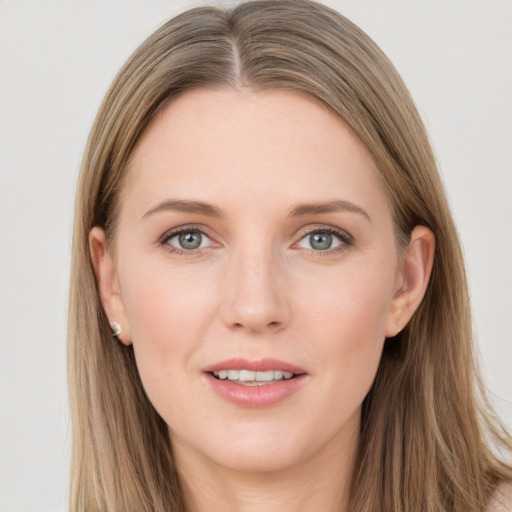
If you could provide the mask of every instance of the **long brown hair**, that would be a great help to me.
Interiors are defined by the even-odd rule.
[[[512,442],[492,413],[476,369],[466,277],[459,242],[424,126],[405,86],[393,66],[371,39],[343,16],[322,5],[306,0],[261,1],[246,2],[232,9],[202,7],[190,10],[167,22],[141,45],[116,77],[98,113],[87,144],[77,190],[69,316],[69,375],[73,429],[71,511],[182,512],[186,510],[166,427],[146,397],[137,372],[132,349],[114,341],[100,302],[88,245],[88,234],[94,225],[105,229],[109,243],[114,244],[118,199],[130,154],[148,123],[166,103],[187,89],[202,87],[246,87],[258,90],[278,88],[305,92],[331,108],[348,123],[372,153],[387,188],[393,211],[398,246],[406,243],[414,225],[427,225],[437,237],[433,274],[424,300],[406,328],[395,339],[387,340],[375,382],[363,405],[361,439],[351,492],[350,510],[361,512],[484,512],[496,487],[503,480],[512,479],[512,467],[494,455],[498,452],[510,454]]]

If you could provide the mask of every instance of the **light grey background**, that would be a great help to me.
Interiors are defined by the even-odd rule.
[[[65,328],[74,186],[87,135],[102,97],[118,69],[139,43],[165,20],[195,2],[154,0],[0,0],[0,501],[0,512],[51,512],[66,510],[69,445],[70,440],[65,369]],[[465,248],[480,351],[485,375],[503,419],[512,427],[512,228],[512,167],[512,0],[328,0],[328,4],[340,10],[370,34],[395,63],[413,93],[431,136]]]

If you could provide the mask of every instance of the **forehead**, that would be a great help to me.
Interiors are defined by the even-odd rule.
[[[302,93],[284,90],[261,91],[222,89],[198,89],[183,94],[166,106],[152,121],[143,134],[132,155],[122,196],[137,196],[139,202],[164,200],[166,196],[185,196],[207,201],[224,201],[227,192],[248,204],[266,198],[271,194],[289,202],[305,200],[325,200],[328,193],[337,199],[339,194],[362,200],[365,194],[373,196],[372,201],[387,203],[380,177],[370,153],[345,122],[327,107],[316,100]]]

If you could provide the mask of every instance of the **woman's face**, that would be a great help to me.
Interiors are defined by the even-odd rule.
[[[168,105],[150,124],[134,151],[120,200],[119,224],[110,285],[102,285],[102,296],[110,320],[121,323],[123,343],[133,343],[138,369],[149,399],[167,424],[177,456],[239,470],[271,471],[354,448],[357,442],[361,404],[374,380],[385,338],[397,333],[398,306],[403,279],[393,235],[392,217],[384,189],[368,151],[342,120],[316,101],[298,93],[283,91],[198,90],[186,93]]]

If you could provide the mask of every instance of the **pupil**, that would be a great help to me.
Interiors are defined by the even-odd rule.
[[[311,247],[317,250],[325,250],[330,248],[332,244],[332,236],[328,233],[324,232],[322,233],[317,233],[310,235],[310,241]]]
[[[195,249],[199,248],[201,244],[202,238],[201,234],[198,232],[187,232],[179,234],[179,242],[182,248],[189,250]]]

